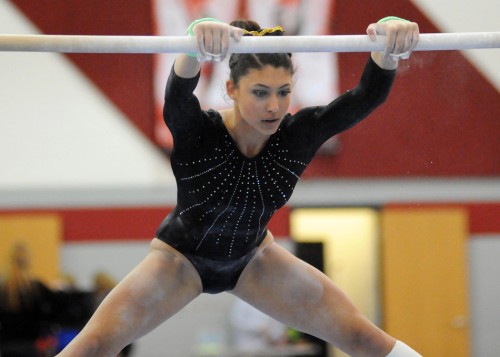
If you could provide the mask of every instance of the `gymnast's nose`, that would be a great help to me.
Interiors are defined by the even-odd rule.
[[[279,110],[279,101],[276,95],[271,95],[268,100],[267,105],[267,111],[273,113],[277,113]]]

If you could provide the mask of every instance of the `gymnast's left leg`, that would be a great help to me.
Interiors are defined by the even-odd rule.
[[[308,264],[302,261],[274,242],[272,236],[269,232],[268,235],[257,252],[243,272],[235,288],[232,293],[277,320],[289,326],[322,339],[333,344],[352,356],[393,357],[416,357],[421,356],[404,344],[399,342],[377,327],[360,312],[347,297],[327,276]]]

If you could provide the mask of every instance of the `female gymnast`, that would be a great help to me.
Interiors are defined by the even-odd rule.
[[[187,31],[197,39],[199,54],[181,54],[175,61],[166,86],[164,118],[175,140],[170,162],[178,185],[178,204],[160,226],[147,256],[106,298],[82,331],[58,356],[65,357],[96,356],[116,356],[123,347],[147,333],[174,314],[203,292],[208,293],[230,292],[284,324],[325,340],[353,356],[386,356],[395,357],[420,356],[414,350],[382,331],[361,314],[344,293],[325,275],[294,256],[276,243],[266,226],[273,214],[287,202],[300,176],[320,146],[331,137],[351,127],[369,115],[388,96],[395,77],[399,58],[407,58],[418,42],[418,24],[390,16],[367,27],[367,34],[374,41],[378,35],[386,35],[385,51],[371,53],[358,86],[342,95],[327,105],[305,108],[293,115],[287,114],[293,83],[294,68],[290,54],[231,54],[229,59],[230,77],[225,84],[228,96],[233,102],[232,109],[203,111],[194,93],[200,74],[200,60],[222,61],[230,51],[230,37],[237,41],[244,35],[282,35],[283,28],[261,29],[254,21],[235,21],[230,25],[208,18],[194,21]]]

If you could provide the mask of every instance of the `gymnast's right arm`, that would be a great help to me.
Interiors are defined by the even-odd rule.
[[[165,104],[163,110],[164,119],[174,138],[174,145],[175,147],[176,137],[182,132],[189,135],[189,130],[193,128],[202,118],[202,113],[198,99],[193,93],[198,82],[201,68],[199,59],[206,60],[213,60],[222,61],[228,53],[229,49],[229,38],[231,37],[238,41],[242,35],[242,30],[237,28],[213,19],[203,19],[195,21],[188,29],[188,32],[193,36],[195,36],[198,44],[198,53],[194,54],[181,54],[177,57],[167,83],[165,94]]]
[[[196,76],[200,71],[201,67],[196,57],[189,56],[188,54],[180,54],[176,59],[174,66],[174,70],[176,75],[182,78],[191,78]]]
[[[190,122],[194,121],[201,116],[201,108],[198,100],[193,93],[198,83],[201,68],[200,64],[195,56],[187,54],[180,54],[176,59],[170,73],[166,86],[164,99],[163,118],[173,137],[175,146],[179,134],[183,131],[189,131],[188,127]]]

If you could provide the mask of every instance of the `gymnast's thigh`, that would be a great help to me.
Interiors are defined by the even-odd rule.
[[[111,336],[117,343],[130,342],[144,335],[177,312],[201,293],[202,288],[199,276],[192,264],[179,252],[165,243],[155,238],[151,244],[151,249],[143,261],[124,278],[106,298],[99,307],[86,328],[90,331],[97,332],[105,336]]]
[[[232,293],[270,316],[287,325],[316,336],[341,347],[354,335],[363,334],[375,339],[382,339],[387,338],[365,318],[342,291],[324,274],[305,262],[299,259],[275,242],[269,240],[259,250],[243,272],[235,288]]]

